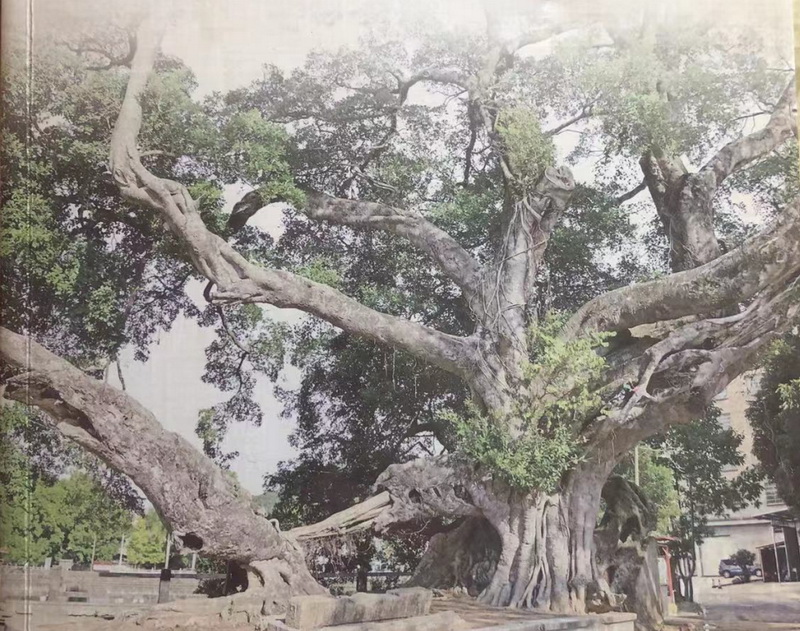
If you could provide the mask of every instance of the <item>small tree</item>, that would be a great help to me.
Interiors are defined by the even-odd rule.
[[[740,467],[744,464],[744,455],[740,450],[743,436],[719,424],[719,408],[710,406],[703,418],[692,423],[673,427],[663,438],[651,442],[661,448],[659,461],[671,469],[674,475],[681,515],[673,521],[671,534],[679,539],[673,546],[676,570],[680,579],[678,585],[682,598],[693,601],[693,577],[696,567],[696,548],[714,532],[707,526],[709,518],[742,509],[749,504],[757,502],[761,492],[761,470],[749,467],[730,480],[722,473],[725,466]]]
[[[731,558],[742,570],[742,575],[745,582],[749,582],[751,576],[750,569],[754,564],[756,557],[754,553],[746,549],[739,549]]]
[[[788,506],[800,509],[800,335],[789,334],[774,343],[764,358],[759,390],[746,415],[753,429],[754,441],[753,450],[769,478],[775,482],[779,495]]]
[[[0,545],[8,550],[8,560],[17,563],[42,563],[46,557],[69,557],[79,563],[90,563],[93,558],[109,558],[118,545],[121,535],[129,529],[137,498],[123,478],[111,475],[94,461],[70,452],[54,433],[40,430],[38,414],[19,405],[5,405],[0,412]],[[28,429],[32,426],[38,427],[35,433]]]
[[[144,517],[136,520],[127,549],[128,562],[133,565],[140,565],[148,567],[158,566],[164,562],[165,556],[165,546],[167,531],[155,511],[148,511]]]

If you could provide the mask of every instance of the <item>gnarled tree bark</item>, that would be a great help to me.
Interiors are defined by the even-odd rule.
[[[625,383],[637,384],[631,399],[611,404],[609,413],[587,421],[580,439],[586,446],[584,461],[565,475],[557,494],[521,493],[454,463],[419,463],[390,468],[376,483],[390,492],[393,505],[374,517],[376,524],[431,515],[485,519],[496,531],[501,544],[497,565],[480,598],[495,605],[536,606],[555,611],[585,611],[588,601],[612,597],[595,559],[595,525],[603,486],[618,459],[637,443],[673,423],[687,422],[697,415],[772,337],[798,317],[794,282],[800,269],[800,203],[790,205],[775,225],[720,258],[710,218],[710,202],[725,174],[781,143],[790,131],[791,95],[785,95],[765,132],[730,144],[695,177],[679,172],[681,167],[658,155],[645,177],[660,213],[685,221],[686,230],[673,232],[672,247],[690,262],[675,264],[676,269],[692,268],[663,279],[621,289],[592,300],[570,320],[563,335],[568,340],[594,330],[619,331],[617,347],[609,351],[605,386],[609,402]],[[199,272],[217,285],[214,300],[257,302],[302,309],[347,330],[406,351],[459,376],[471,386],[478,404],[493,418],[520,432],[507,412],[537,387],[523,385],[522,372],[528,353],[526,331],[531,319],[527,311],[536,272],[549,237],[575,186],[569,170],[549,168],[534,191],[523,200],[514,196],[514,178],[499,142],[494,149],[506,179],[505,239],[494,260],[481,270],[457,242],[414,213],[367,202],[340,199],[309,191],[303,212],[312,219],[390,231],[426,253],[460,287],[472,306],[477,323],[475,334],[461,339],[367,308],[335,290],[285,272],[254,266],[205,227],[185,186],[156,177],[142,167],[135,144],[143,114],[139,102],[158,48],[158,32],[147,30],[141,34],[123,106],[112,139],[112,171],[124,197],[159,212],[172,232],[186,245]],[[454,81],[468,88],[470,103],[486,133],[493,137],[492,115],[484,106],[493,82],[513,60],[511,50],[491,42],[483,65],[474,77],[451,76],[429,71],[418,80]],[[666,321],[664,332],[628,333],[633,327]],[[739,304],[750,301],[748,309],[727,318],[708,317],[722,309],[737,311]]]
[[[468,587],[481,585],[480,598],[487,603],[575,612],[618,604],[609,583],[610,550],[620,541],[628,518],[616,527],[607,522],[602,537],[595,530],[602,491],[616,462],[640,440],[697,416],[773,337],[790,327],[800,316],[797,281],[800,276],[800,201],[789,205],[776,223],[721,257],[710,214],[713,195],[726,175],[779,144],[793,132],[791,93],[786,93],[764,132],[729,144],[697,174],[689,174],[673,159],[654,152],[642,162],[648,187],[662,218],[668,219],[675,275],[609,292],[584,305],[568,323],[562,335],[564,342],[597,330],[617,333],[605,355],[607,367],[599,387],[607,410],[585,420],[576,439],[584,448],[583,460],[564,475],[556,493],[515,490],[475,466],[449,458],[391,466],[376,483],[385,494],[341,518],[285,536],[237,502],[235,491],[220,473],[127,396],[89,378],[40,347],[9,331],[1,333],[7,396],[36,405],[52,416],[61,431],[129,475],[147,494],[186,545],[245,564],[268,592],[264,607],[277,607],[288,594],[319,592],[304,566],[298,542],[305,537],[341,532],[369,522],[379,526],[428,516],[462,518],[465,522],[431,548],[440,558],[458,552],[457,542],[492,528],[496,536],[483,547],[486,555],[496,541],[496,564],[477,573],[473,562],[436,563]],[[472,388],[477,403],[493,421],[518,434],[524,431],[509,412],[513,405],[536,405],[537,385],[523,380],[533,282],[549,237],[568,201],[575,184],[568,169],[548,167],[535,190],[523,200],[514,192],[514,178],[500,142],[491,147],[506,179],[505,234],[495,258],[483,268],[451,237],[411,211],[309,191],[303,211],[311,219],[391,232],[421,250],[460,288],[472,306],[477,325],[473,335],[459,337],[371,309],[336,290],[285,271],[256,266],[204,225],[195,202],[183,184],[155,176],[141,164],[137,141],[143,114],[140,101],[157,55],[164,19],[154,15],[141,26],[126,92],[111,141],[111,168],[123,197],[158,214],[190,255],[196,270],[217,287],[209,296],[215,301],[263,303],[301,309],[351,333],[397,348],[461,377]],[[513,61],[513,49],[493,41],[475,77],[432,69],[407,81],[451,81],[467,89],[477,123],[493,141],[493,113],[485,105],[498,78]],[[437,573],[422,566],[417,581]],[[633,395],[623,400],[624,386],[634,384]],[[482,553],[480,544],[467,547],[477,557]]]
[[[690,173],[679,156],[667,155],[657,147],[645,154],[640,163],[649,190],[670,245],[670,261],[673,272],[688,270],[713,260],[722,253],[713,225],[714,215],[713,200],[724,180],[753,161],[775,150],[797,132],[797,122],[794,110],[796,101],[795,82],[793,78],[785,89],[764,128],[728,143],[719,151],[696,173]]]

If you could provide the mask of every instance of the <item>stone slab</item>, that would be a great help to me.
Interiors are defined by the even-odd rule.
[[[565,617],[556,617],[545,620],[516,621],[483,627],[471,631],[571,631],[584,629],[588,631],[635,631],[636,613],[621,613],[615,612],[606,614],[596,615]]]
[[[319,631],[458,631],[469,628],[467,623],[454,612],[447,611],[439,613],[400,619],[352,624],[330,627],[324,627]]]
[[[469,625],[454,612],[449,611],[433,614],[392,620],[376,621],[324,627],[317,631],[457,631],[466,630]],[[266,631],[298,631],[279,621],[274,621],[267,624]]]
[[[532,620],[501,623],[471,630],[474,631],[571,631],[584,629],[592,631],[596,631],[599,627],[596,626],[596,621],[583,617],[570,617],[564,618],[560,617],[547,620]]]
[[[429,614],[432,597],[431,591],[421,588],[401,588],[382,594],[357,593],[352,596],[335,598],[323,596],[303,596],[295,597],[290,600],[285,622],[286,626],[303,631],[330,626],[422,616]]]

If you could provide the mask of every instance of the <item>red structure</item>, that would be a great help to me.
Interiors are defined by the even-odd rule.
[[[678,541],[677,538],[669,536],[659,536],[654,538],[658,544],[659,556],[665,560],[666,572],[666,583],[669,602],[675,604],[675,598],[673,580],[673,574],[671,562],[671,555],[669,547],[672,542]]]

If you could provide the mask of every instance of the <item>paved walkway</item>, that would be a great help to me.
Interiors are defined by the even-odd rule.
[[[800,582],[780,584],[757,581],[746,584],[727,584],[721,589],[711,589],[710,582],[699,579],[695,585],[697,602],[703,606],[705,614],[705,621],[712,631],[796,631],[800,630]],[[697,619],[686,618],[681,621],[690,628],[699,624]],[[677,622],[670,630],[680,628]],[[697,628],[704,628],[700,624]]]
[[[758,581],[745,584],[728,585],[720,589],[701,590],[696,599],[706,607],[706,617],[710,620],[720,622],[751,621],[756,622],[791,623],[800,628],[800,582],[779,584]]]

